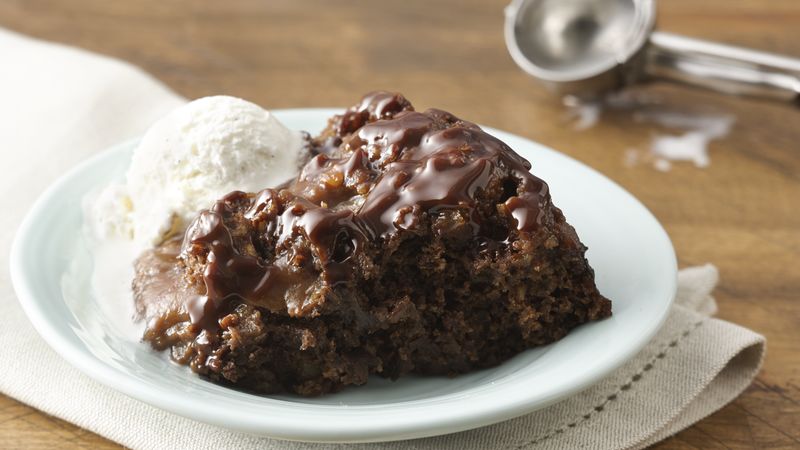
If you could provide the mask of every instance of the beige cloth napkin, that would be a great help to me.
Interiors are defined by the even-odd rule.
[[[231,448],[316,449],[336,446],[285,442],[249,436],[195,422],[145,405],[99,384],[66,363],[40,339],[20,309],[10,283],[7,254],[15,230],[34,198],[62,172],[86,157],[113,144],[140,134],[157,118],[184,101],[144,72],[127,64],[60,45],[45,43],[0,30],[0,53],[4,58],[0,79],[0,155],[2,204],[0,218],[0,353],[0,392],[130,447],[145,449],[186,448]],[[716,268],[708,265],[681,271],[678,299],[661,331],[639,355],[602,382],[569,399],[532,414],[489,427],[429,439],[357,446],[370,449],[433,448],[455,449],[640,448],[668,437],[722,407],[749,385],[759,369],[765,350],[764,337],[734,324],[711,318],[716,308],[710,294],[718,279]]]

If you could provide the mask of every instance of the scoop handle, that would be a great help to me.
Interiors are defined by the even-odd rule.
[[[661,32],[655,32],[651,35],[645,58],[645,74],[651,78],[673,81],[735,95],[740,95],[791,103],[800,108],[800,59],[788,57]]]

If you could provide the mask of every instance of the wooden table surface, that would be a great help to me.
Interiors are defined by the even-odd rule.
[[[646,150],[654,134],[668,131],[636,120],[628,111],[609,112],[593,129],[575,132],[560,101],[541,89],[517,68],[507,54],[502,38],[503,0],[359,2],[233,0],[217,1],[0,0],[0,26],[124,59],[141,66],[188,98],[223,93],[247,98],[269,108],[349,105],[367,90],[382,88],[404,92],[418,107],[439,106],[471,120],[520,134],[565,152],[604,173],[637,196],[665,226],[674,243],[681,267],[712,262],[719,267],[722,281],[716,291],[721,317],[766,334],[769,348],[763,371],[743,395],[715,414],[662,443],[657,448],[800,448],[800,173],[800,110],[670,86],[652,86],[645,89],[675,111],[710,111],[737,117],[730,135],[710,143],[711,166],[702,170],[689,163],[675,164],[669,172],[659,172],[646,163],[632,167],[624,161],[630,149]],[[678,33],[800,56],[800,0],[664,0],[660,6],[660,28]],[[116,444],[0,395],[0,447],[116,448]]]

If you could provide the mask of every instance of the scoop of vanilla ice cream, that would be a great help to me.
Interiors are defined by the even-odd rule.
[[[234,190],[255,191],[274,186],[294,176],[306,158],[301,134],[288,129],[266,110],[248,101],[228,96],[213,96],[195,100],[173,111],[150,128],[135,151],[127,176],[127,191],[130,199],[134,241],[143,246],[151,246],[160,242],[171,233],[184,229],[200,209],[210,208],[217,199]]]

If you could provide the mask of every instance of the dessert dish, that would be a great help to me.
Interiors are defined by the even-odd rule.
[[[556,341],[578,325],[611,315],[611,303],[598,292],[581,241],[550,198],[547,184],[530,173],[530,163],[476,125],[434,108],[420,113],[400,94],[373,92],[342,114],[333,117],[320,135],[298,146],[308,155],[287,158],[298,163],[310,157],[298,175],[280,185],[257,191],[249,187],[226,194],[196,216],[184,233],[160,232],[162,243],[144,251],[136,263],[133,290],[138,316],[147,323],[143,339],[159,350],[169,350],[173,359],[214,381],[261,393],[291,392],[303,395],[318,395],[365,383],[371,374],[394,378],[410,373],[449,376],[496,365],[526,349]]]

